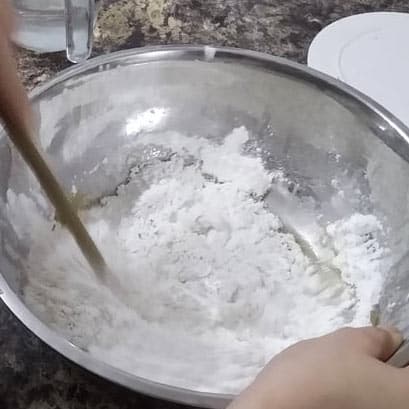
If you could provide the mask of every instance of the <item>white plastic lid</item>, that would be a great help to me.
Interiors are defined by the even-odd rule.
[[[322,30],[314,39],[309,49],[308,62],[309,66],[339,79],[352,86],[369,96],[382,105],[409,126],[409,14],[403,13],[382,12],[357,15],[339,20]]]

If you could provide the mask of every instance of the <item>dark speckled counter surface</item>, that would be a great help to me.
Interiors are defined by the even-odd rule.
[[[94,56],[112,51],[148,45],[193,43],[246,48],[270,53],[304,63],[309,43],[322,28],[341,17],[363,12],[384,10],[409,12],[409,3],[405,0],[104,0],[100,10],[95,35]],[[0,301],[0,409],[182,409],[182,406],[144,397],[103,380],[72,364],[48,347],[28,331],[9,311]],[[19,71],[26,86],[30,89],[52,77],[59,71],[69,66],[62,53],[46,55],[38,55],[25,51],[17,51]]]

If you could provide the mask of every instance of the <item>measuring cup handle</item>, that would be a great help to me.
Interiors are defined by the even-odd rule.
[[[65,0],[65,14],[66,36],[66,52],[68,60],[74,63],[78,63],[85,60],[90,56],[92,49],[94,20],[95,12],[95,0]]]

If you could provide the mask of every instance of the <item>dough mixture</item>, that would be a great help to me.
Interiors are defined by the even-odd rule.
[[[47,220],[38,209],[42,203],[8,190],[8,212],[19,238],[33,241],[26,264],[27,280],[23,298],[37,316],[75,344],[114,366],[151,380],[196,390],[235,394],[248,384],[273,355],[299,340],[319,335],[346,325],[368,325],[371,307],[378,301],[383,278],[382,260],[386,251],[378,244],[383,228],[374,215],[357,214],[324,227],[318,232],[329,244],[329,261],[342,272],[338,277],[326,278],[319,267],[303,253],[294,236],[288,234],[279,217],[268,210],[263,200],[271,187],[272,174],[266,171],[260,158],[242,153],[250,137],[244,128],[238,128],[218,144],[203,138],[186,137],[179,134],[170,134],[160,142],[169,153],[166,157],[153,157],[147,163],[133,168],[129,177],[112,196],[103,198],[98,205],[83,211],[82,216],[106,259],[127,290],[120,297],[98,284],[69,234],[54,221]],[[140,143],[155,145],[155,136],[140,137]]]

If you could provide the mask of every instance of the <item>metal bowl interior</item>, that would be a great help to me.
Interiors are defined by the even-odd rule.
[[[323,215],[326,222],[358,212],[376,213],[387,228],[386,244],[394,257],[395,263],[389,274],[380,305],[381,321],[399,326],[409,335],[407,299],[409,288],[406,272],[409,266],[406,248],[409,230],[408,205],[409,155],[408,132],[402,124],[376,104],[349,87],[300,65],[254,52],[228,49],[211,49],[204,47],[173,47],[125,51],[101,57],[66,71],[32,93],[34,108],[39,121],[41,142],[59,178],[68,190],[74,182],[78,189],[92,197],[105,196],[126,178],[129,170],[129,159],[121,149],[131,140],[147,132],[168,130],[219,139],[236,127],[244,125],[262,149],[265,166],[272,170],[283,170],[299,187],[299,194],[320,204],[314,211]],[[42,323],[22,301],[21,295],[24,284],[24,274],[21,262],[27,251],[26,245],[19,240],[1,208],[0,286],[3,300],[25,325],[52,347],[73,361],[102,376],[137,391],[166,399],[209,408],[223,408],[230,396],[194,392],[140,378],[105,364],[71,343]],[[5,203],[8,189],[28,193],[35,183],[19,157],[8,147],[7,139],[3,133],[0,140],[0,196]],[[333,183],[334,177],[344,181],[342,187],[347,193],[341,206],[335,206],[331,199],[337,189]],[[148,127],[138,128],[134,121],[149,111],[155,118]],[[107,156],[109,165],[93,170]]]

